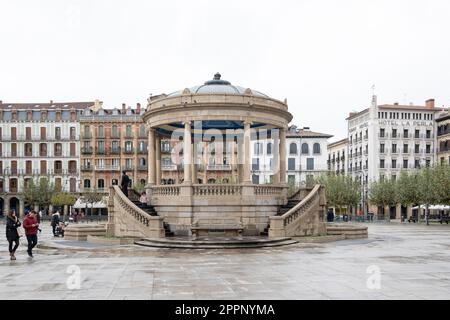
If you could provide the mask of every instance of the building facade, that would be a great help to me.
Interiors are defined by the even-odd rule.
[[[327,162],[328,166],[328,171],[333,172],[336,174],[341,175],[347,174],[348,162],[348,140],[349,139],[345,138],[338,141],[328,144],[327,148],[328,150],[328,158]]]
[[[81,192],[88,192],[92,190],[107,194],[111,186],[120,183],[121,171],[126,171],[133,185],[140,183],[144,185],[147,183],[147,161],[148,157],[147,146],[147,132],[141,116],[144,111],[138,103],[136,108],[127,107],[124,103],[121,109],[106,109],[99,107],[86,109],[80,117],[81,134],[80,139],[80,173]]]
[[[308,128],[299,129],[295,126],[290,126],[286,134],[286,156],[287,180],[289,185],[306,185],[308,181],[312,181],[328,171],[327,162],[328,157],[327,146],[327,140],[333,136],[331,135],[312,131]],[[274,170],[273,163],[275,163],[273,155],[274,144],[271,138],[259,139],[252,142],[252,179],[254,184],[263,184],[272,183]]]
[[[50,103],[32,104],[0,103],[0,152],[1,156],[0,163],[0,207],[4,213],[11,209],[23,216],[25,205],[22,192],[24,184],[28,183],[32,178],[36,184],[41,179],[46,179],[57,188],[64,191],[75,193],[79,192],[80,152],[79,138],[80,134],[79,119],[83,111],[90,107],[97,105],[98,101],[92,102],[55,103],[51,100]]]
[[[370,107],[360,112],[351,113],[347,119],[348,123],[348,171],[354,179],[359,179],[362,187],[362,198],[357,210],[363,213],[380,209],[368,207],[368,189],[371,181],[377,181],[381,179],[396,179],[402,170],[410,171],[435,164],[437,147],[436,138],[436,117],[443,109],[435,107],[433,99],[427,100],[425,106],[392,104],[378,105],[376,96],[374,96]],[[399,219],[402,214],[411,214],[411,209],[398,207],[389,208],[389,214],[392,219]]]
[[[438,147],[437,154],[437,159],[438,163],[443,165],[445,164],[450,165],[450,111],[442,113],[436,120],[437,128],[437,143]]]

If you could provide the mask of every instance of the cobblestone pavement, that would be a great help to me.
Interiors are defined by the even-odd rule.
[[[302,244],[279,248],[228,250],[189,250],[157,249],[128,246],[119,251],[103,249],[71,250],[36,250],[34,259],[27,258],[24,240],[17,254],[17,261],[9,261],[3,224],[0,236],[0,299],[213,299],[450,299],[450,226],[432,226],[392,223],[388,224],[373,224],[369,226],[369,239],[359,240],[349,240],[320,244]],[[79,289],[69,289],[67,284],[76,286],[74,278],[79,267],[81,278]],[[50,240],[50,227],[45,226],[40,239]],[[379,289],[377,289],[376,273],[377,267],[381,272]]]

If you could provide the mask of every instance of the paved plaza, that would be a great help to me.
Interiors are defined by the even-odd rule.
[[[0,237],[0,299],[230,299],[450,299],[450,226],[432,225],[432,226],[392,223],[391,224],[369,224],[369,238],[362,240],[349,240],[318,244],[298,244],[285,247],[261,249],[196,250],[156,249],[133,246],[112,247],[85,245],[83,250],[74,250],[73,246],[81,243],[67,243],[72,250],[37,249],[33,261],[26,257],[24,240],[14,262],[9,261],[3,225]],[[40,239],[44,242],[52,241],[50,227],[46,226]],[[80,270],[79,290],[77,286],[76,275]],[[377,282],[377,270],[382,273]]]

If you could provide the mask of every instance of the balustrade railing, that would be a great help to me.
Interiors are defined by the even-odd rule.
[[[178,196],[180,193],[180,186],[175,186],[166,185],[162,186],[156,186],[152,188],[152,193],[153,195],[172,196]]]
[[[227,184],[219,185],[215,185],[208,184],[204,185],[194,185],[193,188],[193,195],[196,196],[208,196],[237,195],[241,195],[242,193],[242,186],[240,185]]]

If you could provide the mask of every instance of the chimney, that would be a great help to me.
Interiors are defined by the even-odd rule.
[[[137,108],[136,113],[139,115],[141,112],[141,104],[139,103],[137,103]]]
[[[426,108],[433,109],[435,106],[435,100],[433,99],[428,99],[426,102]]]
[[[400,104],[397,102],[395,102],[394,105],[397,106]]]
[[[50,104],[53,105],[53,100],[50,100]]]
[[[125,114],[126,112],[126,104],[124,103],[122,103],[122,114]]]

